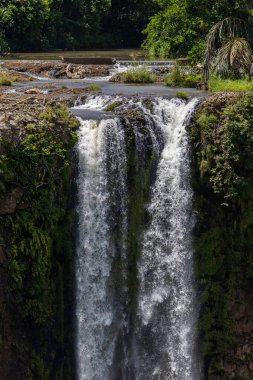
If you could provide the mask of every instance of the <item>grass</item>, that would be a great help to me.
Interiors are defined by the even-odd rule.
[[[110,103],[105,107],[104,111],[109,112],[111,112],[115,110],[115,108],[119,106],[119,103],[117,102],[111,102],[113,103]]]
[[[100,86],[96,84],[91,84],[87,86],[87,89],[93,91],[97,91],[101,90],[101,86]]]
[[[240,79],[236,80],[232,79],[223,79],[215,77],[211,77],[208,82],[208,85],[209,91],[213,92],[224,91],[253,91],[253,80],[252,82],[246,79]]]
[[[177,90],[176,95],[179,99],[186,100],[189,98],[189,93],[186,91],[178,91]]]
[[[124,83],[140,83],[138,84],[145,83],[154,83],[156,80],[156,75],[150,72],[144,67],[134,67],[127,70],[127,71],[121,74],[121,81]]]
[[[12,80],[8,78],[0,76],[0,86],[12,86]]]

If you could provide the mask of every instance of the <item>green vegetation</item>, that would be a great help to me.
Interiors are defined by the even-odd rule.
[[[253,82],[250,81],[246,79],[224,79],[217,77],[211,77],[208,81],[208,86],[209,90],[213,92],[224,91],[252,91],[253,89]]]
[[[189,130],[193,148],[193,161],[192,165],[193,179],[193,185],[195,192],[195,205],[198,217],[195,232],[196,262],[196,271],[202,290],[202,304],[200,326],[203,341],[202,350],[205,360],[205,379],[212,379],[218,376],[227,378],[223,372],[222,364],[223,358],[227,363],[231,359],[233,363],[241,360],[236,357],[236,349],[240,336],[233,331],[235,313],[231,313],[231,307],[237,303],[243,302],[239,293],[251,288],[253,273],[253,236],[251,232],[253,225],[253,191],[253,94],[247,94],[243,96],[227,97],[226,102],[220,102],[217,95],[216,106],[210,103],[201,108],[195,116],[194,123]],[[240,378],[239,374],[235,372],[235,378]]]
[[[205,77],[208,78],[210,70],[215,73],[224,76],[240,76],[244,73],[249,73],[251,65],[253,61],[252,42],[252,12],[245,7],[244,14],[237,17],[233,15],[222,20],[215,24],[210,30],[206,39],[206,47],[204,57],[204,67]]]
[[[150,21],[145,31],[147,37],[143,46],[148,49],[151,56],[170,57],[189,56],[194,61],[202,59],[205,48],[205,37],[214,24],[226,18],[231,17],[238,18],[243,21],[248,21],[250,13],[246,11],[252,8],[252,4],[246,0],[216,0],[212,2],[212,8],[208,0],[157,0],[158,10],[155,15],[151,17]]]
[[[91,84],[86,87],[86,88],[91,91],[100,91],[101,90],[101,86],[100,86],[96,84]]]
[[[65,107],[58,105],[53,107],[48,107],[39,115],[34,117],[34,123],[24,125],[21,137],[10,144],[6,141],[4,146],[9,146],[8,151],[1,155],[0,166],[0,197],[5,196],[15,187],[23,193],[21,205],[16,212],[0,216],[0,238],[7,250],[8,264],[7,270],[8,276],[8,294],[13,320],[13,335],[17,334],[16,343],[18,347],[17,356],[23,364],[28,366],[26,375],[21,373],[20,378],[34,379],[67,378],[68,359],[63,359],[62,353],[71,338],[71,329],[65,320],[65,306],[71,306],[72,298],[71,292],[73,281],[73,256],[71,250],[71,239],[70,235],[71,219],[71,210],[68,210],[67,203],[70,183],[71,161],[70,151],[77,139],[74,130],[78,125],[77,119],[70,115]],[[14,325],[19,329],[16,333]],[[60,375],[64,371],[65,377]],[[60,354],[61,360],[57,361]]]
[[[1,2],[0,13],[0,52],[19,50],[19,51],[58,48],[73,50],[78,49],[101,47],[121,47],[139,46],[143,38],[141,32],[145,27],[150,16],[154,13],[157,8],[155,0],[116,0],[74,0],[70,2],[66,0],[27,0],[22,2],[14,0],[5,0]]]
[[[178,65],[175,65],[172,69],[170,73],[168,73],[165,77],[165,83],[167,86],[174,87],[183,87],[194,88],[198,85],[197,84],[201,79],[201,75],[193,73],[189,72],[191,73],[186,74],[186,71]]]
[[[4,71],[0,70],[0,85],[3,86],[11,86],[12,84],[12,82],[16,82],[17,81],[17,77],[12,74],[12,73],[8,71]]]
[[[111,112],[115,110],[115,107],[116,109],[119,105],[119,102],[111,102],[113,103],[109,103],[105,108],[104,111],[109,112]]]
[[[187,100],[189,97],[189,93],[185,91],[177,91],[176,94],[177,97],[183,100]]]
[[[156,75],[147,70],[145,66],[141,67],[134,67],[129,69],[125,72],[121,74],[121,81],[124,83],[138,83],[142,84],[147,83],[152,83],[156,81]]]
[[[12,84],[12,82],[9,78],[3,77],[0,76],[0,86],[11,86]]]

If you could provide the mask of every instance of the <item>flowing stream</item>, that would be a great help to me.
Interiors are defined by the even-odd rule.
[[[155,98],[146,102],[142,99],[118,98],[124,108],[129,108],[132,113],[106,117],[101,120],[80,120],[79,139],[77,146],[78,158],[78,233],[76,266],[77,288],[77,352],[78,380],[201,380],[200,363],[197,346],[198,339],[197,332],[198,305],[193,273],[193,253],[191,235],[194,224],[194,214],[192,208],[192,192],[190,184],[190,160],[186,126],[198,100],[194,99],[186,103],[178,99]],[[90,110],[102,110],[113,100],[109,97],[92,96],[85,103],[76,107]]]

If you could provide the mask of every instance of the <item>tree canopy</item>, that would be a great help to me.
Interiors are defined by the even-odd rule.
[[[146,39],[143,46],[148,49],[151,55],[155,55],[167,57],[177,57],[181,55],[187,55],[193,58],[200,58],[205,46],[205,37],[212,26],[216,23],[230,16],[237,17],[243,20],[248,17],[248,9],[253,6],[251,1],[243,0],[215,0],[211,2],[207,0],[155,0],[159,8],[157,13],[153,15],[145,31],[146,35]]]
[[[102,47],[139,47],[143,39],[142,31],[147,24],[149,18],[154,12],[156,8],[153,6],[154,0],[34,0],[2,0],[0,7],[0,50],[5,50],[9,47],[12,50],[36,50],[53,48],[76,49]]]
[[[144,40],[143,47],[149,51],[150,55],[164,57],[188,56],[195,60],[201,57],[206,45],[205,40],[210,29],[217,23],[226,18],[233,17],[249,22],[249,15],[253,14],[252,0],[215,0],[211,2],[207,0],[1,0],[0,11],[0,51],[7,50],[38,50],[55,48],[66,49],[104,48],[121,47],[139,47]]]

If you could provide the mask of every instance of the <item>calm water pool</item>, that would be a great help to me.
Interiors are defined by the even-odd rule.
[[[23,53],[13,53],[10,59],[20,59],[41,60],[58,60],[60,56],[69,57],[110,57],[118,59],[144,59],[147,55],[147,51],[140,49],[119,49],[109,50],[103,49],[105,50],[95,50],[73,51],[67,51],[57,50],[45,52],[33,53],[29,52]]]

